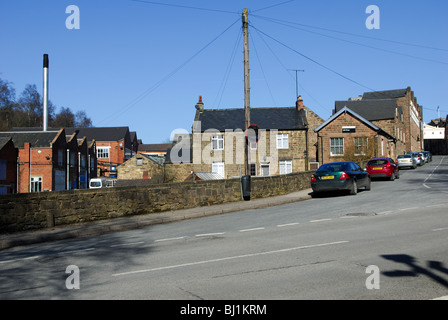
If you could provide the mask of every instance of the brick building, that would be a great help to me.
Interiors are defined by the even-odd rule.
[[[66,170],[67,160],[66,145],[67,143],[64,128],[58,131],[38,132],[34,131],[16,132],[6,132],[0,133],[0,137],[10,137],[18,151],[18,193],[49,191],[65,190],[66,186]]]
[[[334,114],[345,107],[347,107],[394,137],[396,142],[391,151],[390,157],[396,158],[398,155],[413,151],[421,151],[424,149],[423,128],[423,108],[418,103],[413,91],[409,87],[404,89],[370,92],[365,93],[361,96],[344,101],[336,101],[335,104]]]
[[[344,107],[323,123],[314,130],[317,134],[318,146],[318,156],[320,164],[339,161],[354,161],[362,165],[368,160],[373,157],[390,157],[393,149],[396,142],[394,137],[347,107]]]
[[[0,195],[5,194],[17,193],[17,160],[18,152],[14,145],[13,140],[9,137],[0,137]]]
[[[133,134],[134,140],[131,140],[131,134],[128,127],[90,127],[88,128],[65,128],[67,134],[77,133],[78,137],[85,137],[89,141],[95,141],[98,176],[115,177],[117,172],[117,167],[128,159],[135,153],[134,149],[139,147],[135,146],[136,140],[136,134]]]

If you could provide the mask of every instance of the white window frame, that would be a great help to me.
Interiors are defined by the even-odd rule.
[[[212,145],[212,150],[224,150],[224,135],[213,135],[211,139]]]
[[[330,138],[330,156],[334,157],[335,156],[344,156],[345,152],[345,143],[344,138],[336,137],[338,138]],[[336,153],[332,152],[337,148],[338,149],[342,148],[342,153]],[[342,144],[337,144],[336,146],[333,142],[335,141],[342,141]]]
[[[110,157],[110,147],[97,147],[97,159],[109,159]],[[103,155],[106,154],[107,154],[107,157]],[[104,151],[105,150],[107,151]]]
[[[292,160],[283,160],[279,161],[279,172],[282,176],[282,174],[287,174],[292,173]]]
[[[35,177],[31,177],[30,182],[30,192],[42,192],[43,188],[43,180],[42,176],[33,176]]]
[[[278,133],[277,136],[277,149],[288,149],[289,147],[289,137],[288,133]]]
[[[213,162],[212,165],[212,171],[213,173],[217,173],[221,175],[224,180],[225,176],[225,166],[224,162]]]

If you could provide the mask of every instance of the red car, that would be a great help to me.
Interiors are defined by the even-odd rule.
[[[388,178],[392,181],[399,178],[399,168],[393,159],[389,158],[374,158],[368,161],[366,166],[366,170],[372,178],[379,177]]]

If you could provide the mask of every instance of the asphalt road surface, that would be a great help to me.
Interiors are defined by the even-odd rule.
[[[355,196],[341,194],[324,196],[301,202],[263,209],[251,210],[171,223],[81,239],[75,239],[18,247],[0,251],[0,299],[85,299],[206,300],[419,300],[444,299],[448,294],[448,157],[436,156],[432,162],[413,170],[402,170],[400,179],[393,181],[373,181],[371,191],[361,191]]]

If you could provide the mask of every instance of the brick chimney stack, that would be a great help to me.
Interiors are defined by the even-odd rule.
[[[304,108],[303,101],[301,96],[300,95],[297,99],[296,104],[296,109],[299,110],[303,110]]]
[[[199,96],[199,100],[195,106],[196,109],[200,112],[204,111],[203,110],[203,107],[204,105],[202,101],[202,96]]]

